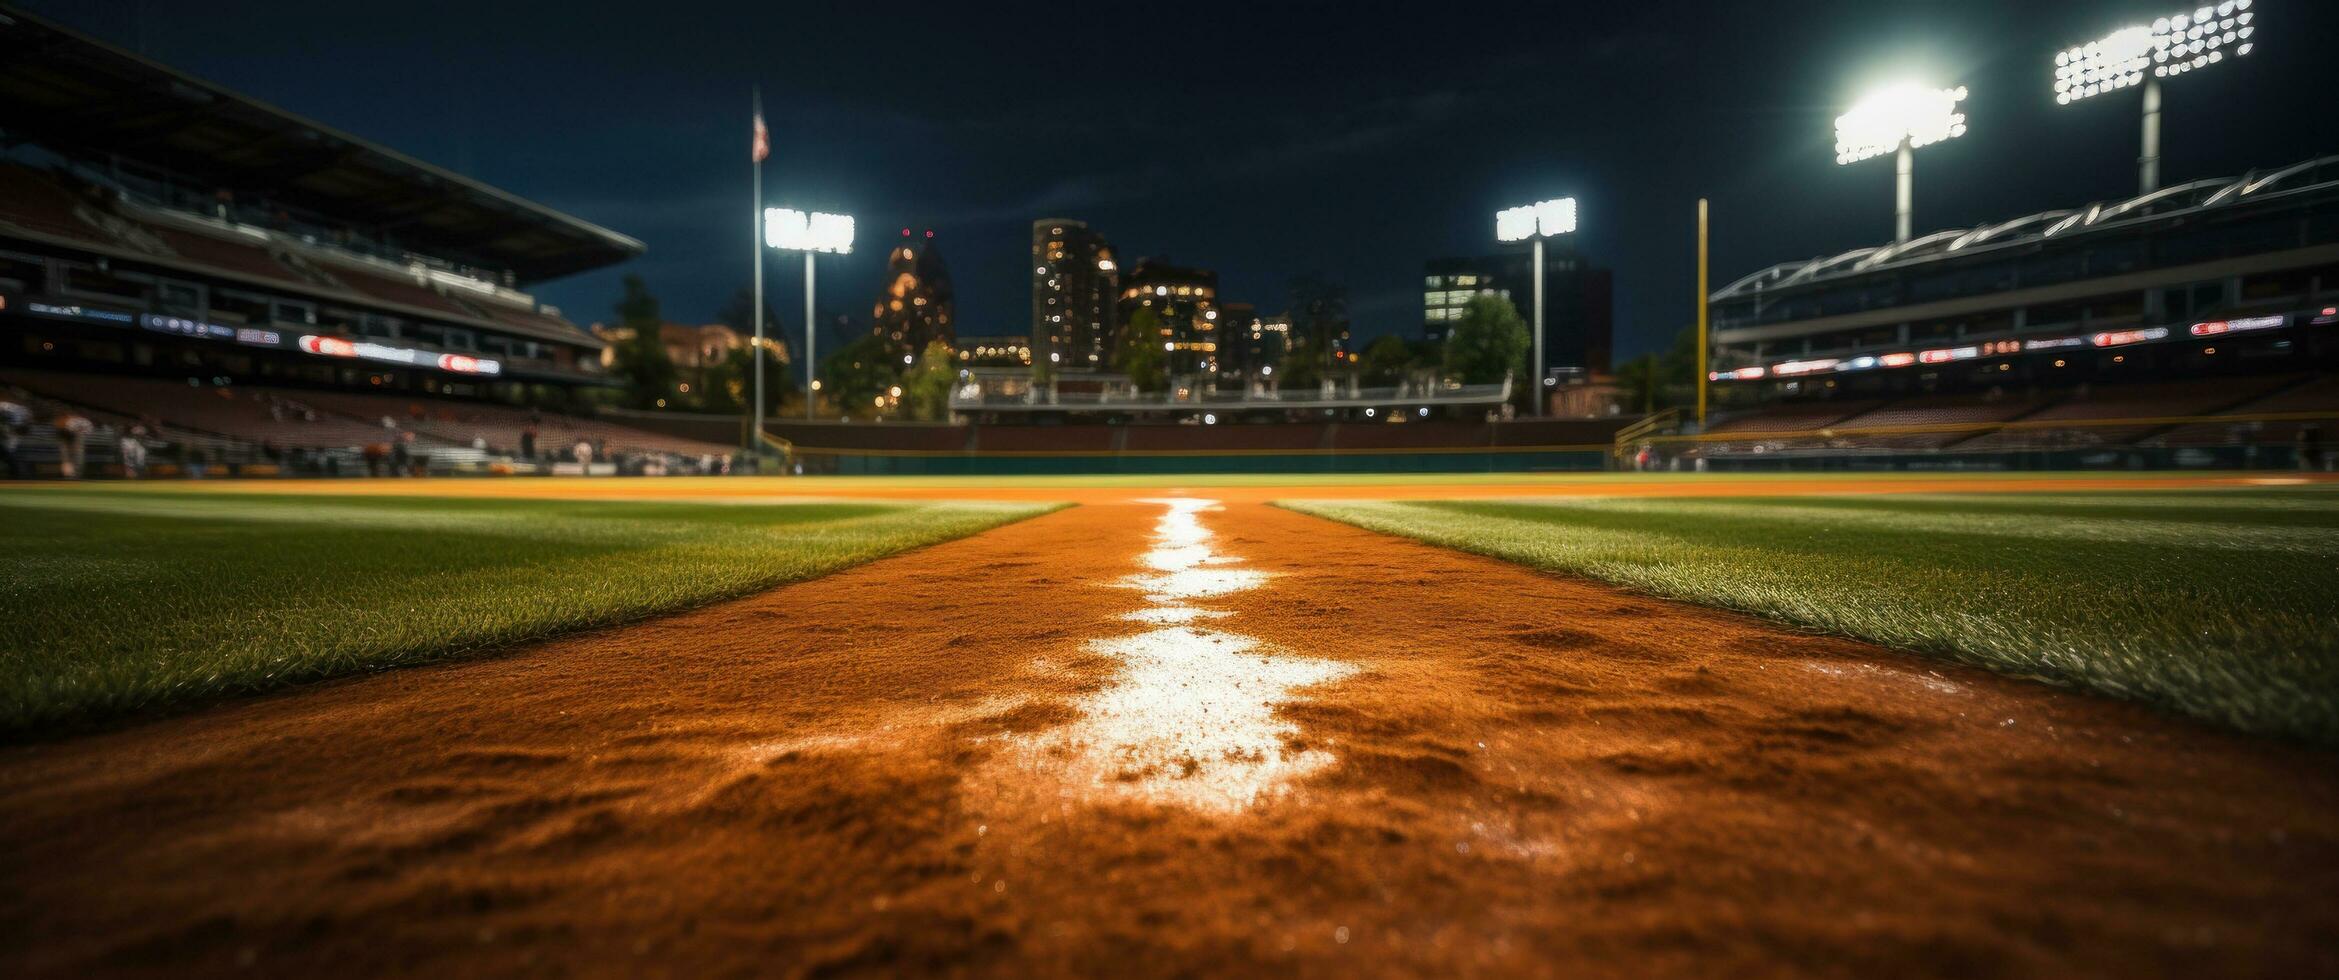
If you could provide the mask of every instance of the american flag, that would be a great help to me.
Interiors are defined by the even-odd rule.
[[[753,132],[751,146],[751,154],[753,162],[761,163],[768,158],[770,151],[768,131],[759,110],[753,116]]]

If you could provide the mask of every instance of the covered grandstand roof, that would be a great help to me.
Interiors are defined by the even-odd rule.
[[[2270,171],[2183,183],[2131,198],[2070,209],[2045,211],[2010,220],[1916,236],[1904,243],[1861,247],[1830,256],[1781,263],[1755,272],[1717,290],[1710,299],[1717,302],[1884,268],[1945,260],[2007,246],[2076,238],[2092,232],[2129,228],[2142,221],[2174,221],[2283,196],[2339,189],[2339,156],[2327,156]]]
[[[0,133],[61,150],[154,162],[190,179],[265,197],[351,223],[388,231],[409,249],[471,264],[509,270],[523,283],[545,280],[622,261],[645,251],[641,242],[287,111],[225,89],[10,7],[0,5]]]

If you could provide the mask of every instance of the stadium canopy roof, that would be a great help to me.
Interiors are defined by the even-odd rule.
[[[0,5],[0,133],[58,150],[145,162],[190,179],[272,200],[389,234],[409,249],[481,267],[510,270],[522,283],[546,280],[622,261],[646,250],[641,242],[287,111],[225,89],[10,7]]]
[[[2140,221],[2167,221],[2200,216],[2293,193],[2339,188],[2339,156],[2328,156],[2273,170],[2232,178],[2200,180],[2168,187],[2133,198],[2093,204],[2073,210],[2054,210],[1972,228],[1952,229],[1918,236],[1905,243],[1857,248],[1831,256],[1781,263],[1755,272],[1717,290],[1710,299],[1718,302],[1911,264],[1945,260],[2010,245],[2039,243],[2075,238],[2093,232],[2133,227]]]

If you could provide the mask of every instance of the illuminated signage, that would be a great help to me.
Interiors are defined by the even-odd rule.
[[[1919,353],[1917,357],[1920,362],[1928,364],[1944,363],[1950,361],[1971,359],[1981,356],[1981,348],[1974,346],[1957,348],[1928,350]]]
[[[491,375],[501,375],[501,364],[496,360],[457,354],[445,354],[314,335],[303,335],[296,344],[302,351],[322,356],[363,359],[410,366],[429,367],[456,373]]]
[[[2104,348],[2129,345],[2164,339],[2169,336],[2170,331],[2166,328],[2155,327],[2135,330],[2103,332],[2094,334],[2091,339],[2094,346]]]
[[[1881,355],[1878,359],[1881,365],[1888,368],[1893,368],[1909,366],[1917,362],[1916,355],[1906,352]]]
[[[2021,345],[2023,352],[2083,347],[2088,343],[2087,338],[2079,336],[2029,340],[2023,341]]]
[[[2197,337],[2209,337],[2231,333],[2275,329],[2285,326],[2288,322],[2287,316],[2272,315],[2221,321],[2197,323],[2189,328],[2190,335]]]
[[[1547,237],[1576,232],[1578,227],[1578,208],[1575,198],[1561,198],[1504,210],[1496,214],[1496,233],[1498,241],[1507,242],[1524,241],[1538,236]]]
[[[1869,95],[1835,120],[1837,162],[1845,165],[1896,152],[1904,142],[1913,147],[1922,147],[1964,135],[1967,130],[1966,116],[1957,108],[1968,96],[1966,88],[1937,89],[1914,85],[1898,85]]]
[[[2328,325],[2339,321],[2339,307],[2325,307],[2318,314],[2314,316],[2310,322],[2315,325]]]
[[[58,318],[124,325],[135,324],[135,317],[130,313],[98,309],[74,305],[61,305],[38,302],[27,303],[27,310],[34,314]]]
[[[1776,376],[1784,376],[1805,374],[1834,369],[1842,362],[1838,359],[1829,359],[1783,362],[1772,367],[1769,372]]]
[[[236,339],[236,332],[234,328],[177,317],[147,314],[140,317],[140,324],[149,330],[196,338],[232,341]]]
[[[854,220],[851,216],[811,212],[782,208],[770,208],[765,211],[765,241],[767,246],[784,250],[839,254],[850,254],[855,234]]]

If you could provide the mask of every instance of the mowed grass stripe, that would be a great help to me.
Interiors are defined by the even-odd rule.
[[[1578,499],[1533,501],[1287,502],[1295,510],[1554,571],[1581,574],[1669,597],[1720,606],[2155,704],[2242,729],[2339,744],[2339,554],[2330,537],[2339,494],[2317,489],[2200,494],[2187,505],[2164,498],[2111,519],[2077,517],[2088,505],[2055,495],[1976,495],[1964,509],[1952,498]]]
[[[436,660],[699,605],[818,575],[1045,512],[1050,505],[959,503],[794,503],[768,506],[397,497],[362,498],[29,489],[0,491],[0,680],[0,733],[22,735],[61,725],[351,673]]]

